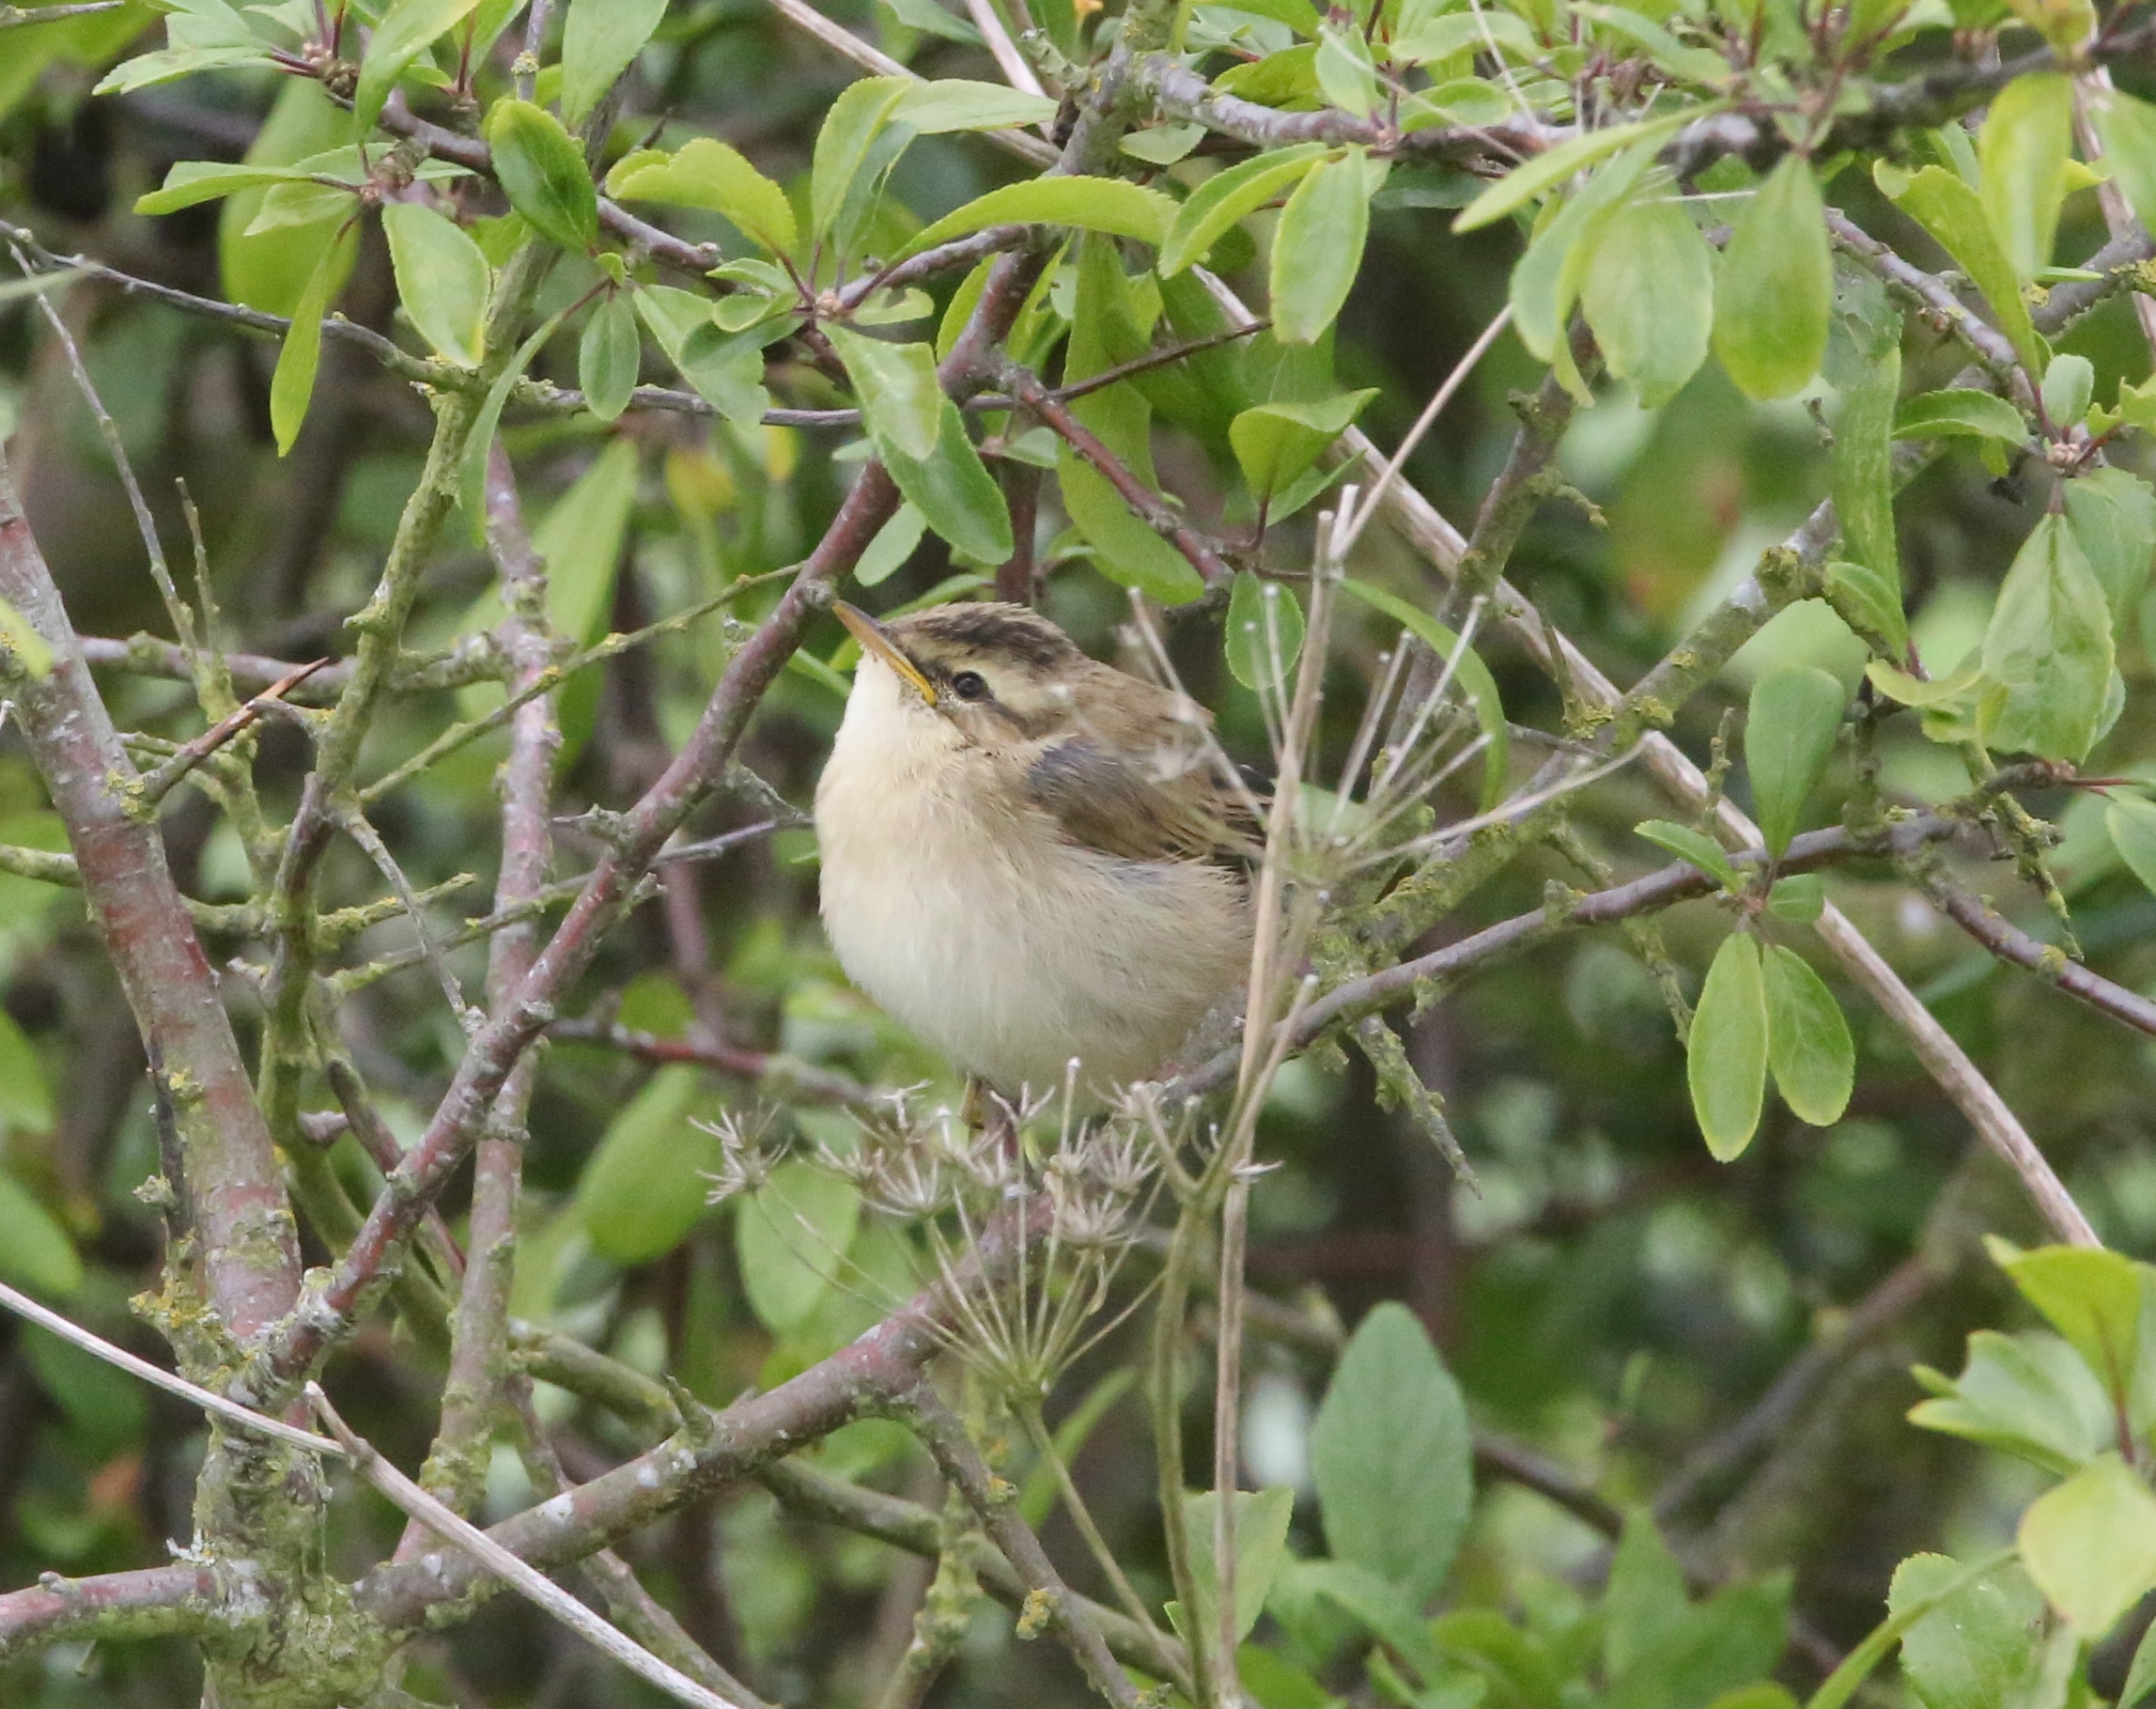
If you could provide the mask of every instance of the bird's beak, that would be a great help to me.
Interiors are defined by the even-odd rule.
[[[918,691],[928,706],[935,707],[938,698],[936,688],[921,670],[892,640],[884,626],[850,603],[840,600],[833,602],[833,613],[867,653],[872,653]]]

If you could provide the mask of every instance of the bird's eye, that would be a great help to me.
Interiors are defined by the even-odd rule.
[[[981,675],[972,671],[962,671],[953,676],[951,683],[953,691],[959,699],[969,702],[978,702],[989,698],[988,685]]]

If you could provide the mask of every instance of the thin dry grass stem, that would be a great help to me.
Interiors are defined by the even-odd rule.
[[[316,1382],[306,1384],[305,1396],[366,1482],[398,1508],[481,1562],[504,1582],[604,1654],[692,1709],[742,1709],[740,1705],[702,1686],[638,1644],[534,1568],[426,1492],[349,1429]]]
[[[1166,1641],[1142,1597],[1139,1595],[1101,1532],[1047,1425],[1038,1401],[1021,1402],[1016,1409],[1033,1442],[1041,1462],[1049,1469],[1063,1505],[1125,1612],[1165,1646]]]
[[[309,1452],[341,1457],[345,1452],[336,1442],[247,1407],[124,1350],[5,1283],[0,1283],[0,1306],[71,1344],[160,1390],[182,1398],[225,1421]]]
[[[1388,490],[1425,435],[1512,320],[1512,309],[1508,303],[1475,340],[1446,377],[1389,458],[1383,462],[1363,501],[1345,529],[1342,551],[1351,550],[1376,514]]]

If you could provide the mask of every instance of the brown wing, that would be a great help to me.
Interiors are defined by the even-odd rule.
[[[1219,859],[1251,853],[1254,842],[1240,804],[1216,785],[1202,760],[1193,754],[1187,764],[1177,764],[1172,751],[1139,756],[1114,749],[1090,736],[1068,737],[1044,749],[1027,773],[1028,793],[1072,842],[1125,858],[1142,861]]]

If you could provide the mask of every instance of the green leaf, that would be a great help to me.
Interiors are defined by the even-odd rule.
[[[54,1101],[43,1068],[33,1046],[11,1017],[0,1008],[0,1129],[9,1132],[43,1133],[51,1130],[54,1120]]]
[[[1604,164],[1586,184],[1543,221],[1512,272],[1508,288],[1517,334],[1531,352],[1547,362],[1575,398],[1591,402],[1591,393],[1578,374],[1570,348],[1570,321],[1594,250],[1594,238],[1652,161],[1658,143],[1651,138],[1634,145]]]
[[[2067,520],[2091,570],[2104,589],[2115,629],[2136,606],[2148,581],[2156,545],[2156,492],[2147,480],[2123,469],[2108,466],[2089,471],[2062,484]]]
[[[395,0],[376,27],[365,54],[353,97],[353,109],[359,135],[370,131],[396,80],[418,56],[473,10],[477,0]]]
[[[1993,231],[1982,199],[1960,177],[1938,166],[1927,166],[1911,175],[1883,164],[1873,174],[1883,191],[1938,241],[1989,303],[2002,331],[2020,355],[2030,375],[2040,373],[2044,365],[2028,311],[2020,292],[2020,279]]]
[[[547,608],[551,626],[581,645],[590,645],[607,633],[613,603],[614,587],[642,470],[638,445],[628,438],[610,439],[597,458],[548,512],[534,533],[534,547],[548,566]]]
[[[735,1234],[741,1278],[752,1309],[768,1328],[782,1335],[806,1321],[838,1277],[859,1224],[860,1194],[853,1185],[799,1158],[779,1165],[763,1187],[743,1200]]]
[[[1895,420],[1894,436],[1900,440],[1959,435],[1984,438],[2017,446],[2026,442],[2030,432],[2017,409],[1996,395],[1972,389],[1951,388],[1913,396],[1901,407]]]
[[[1186,603],[1202,595],[1203,582],[1183,555],[1132,511],[1110,483],[1062,442],[1057,442],[1056,467],[1066,515],[1095,552],[1098,567],[1119,583],[1139,588],[1166,605]],[[1113,244],[1098,237],[1085,239],[1078,249],[1072,324],[1063,367],[1066,384],[1104,372],[1143,350],[1150,331],[1135,325],[1136,293]],[[1073,400],[1073,412],[1136,477],[1157,491],[1151,452],[1151,407],[1143,394],[1125,381]]]
[[[1321,93],[1329,104],[1365,119],[1374,112],[1380,100],[1375,70],[1369,46],[1360,29],[1352,25],[1344,28],[1329,23],[1321,27],[1313,69]]]
[[[1614,377],[1633,382],[1643,407],[1657,408],[1676,396],[1703,362],[1707,352],[1714,295],[1712,252],[1682,203],[1667,193],[1651,193],[1623,202],[1601,221],[1593,236],[1580,293],[1580,305]]]
[[[1230,441],[1243,474],[1254,496],[1262,500],[1272,498],[1312,465],[1350,425],[1378,391],[1368,389],[1338,396],[1319,403],[1258,405],[1236,415],[1230,425]]]
[[[876,142],[899,101],[914,84],[910,77],[873,77],[853,82],[832,102],[818,132],[813,153],[810,199],[813,236],[818,242],[830,236],[838,223]]]
[[[134,212],[145,215],[163,215],[251,189],[263,189],[282,183],[309,181],[309,174],[290,165],[192,162],[178,162],[170,167],[162,188],[136,198]]]
[[[2114,643],[2106,598],[2064,516],[2049,514],[2040,520],[2008,571],[1982,644],[1984,677],[2003,691],[1996,706],[1987,703],[1980,717],[1982,738],[1988,746],[2060,761],[2080,761],[2097,737],[2114,667]]]
[[[415,327],[441,356],[461,367],[477,367],[484,355],[484,325],[493,275],[478,245],[453,222],[423,205],[385,201],[380,210],[401,303]]]
[[[647,42],[664,17],[667,0],[570,0],[562,40],[561,109],[566,125],[578,126],[593,111]]]
[[[1683,1625],[1691,1607],[1683,1571],[1648,1512],[1640,1511],[1629,1515],[1612,1559],[1603,1604],[1602,1642],[1605,1672],[1612,1679],[1622,1678],[1664,1646],[1670,1633]]]
[[[954,402],[940,397],[940,423],[932,452],[926,458],[913,458],[900,445],[882,435],[873,416],[868,426],[877,455],[907,500],[918,508],[929,526],[965,556],[985,564],[1000,563],[1013,552],[1013,536],[1008,509],[999,485],[983,464]]]
[[[1425,1679],[1439,1677],[1447,1669],[1418,1604],[1401,1588],[1357,1561],[1335,1559],[1293,1562],[1276,1582],[1284,1601],[1288,1592],[1330,1603],[1414,1668]]]
[[[1453,231],[1467,232],[1491,224],[1563,182],[1575,173],[1637,141],[1652,141],[1657,147],[1695,114],[1686,113],[1650,120],[1640,120],[1588,132],[1530,159],[1481,193],[1454,219]]]
[[[1301,606],[1291,591],[1245,570],[1234,576],[1223,637],[1225,657],[1232,675],[1247,689],[1284,691],[1292,681],[1306,627]]]
[[[529,101],[499,99],[489,112],[486,129],[496,175],[514,210],[539,234],[573,252],[587,252],[595,246],[597,235],[597,193],[579,146],[552,115]]]
[[[1711,1154],[1723,1163],[1742,1156],[1756,1131],[1761,1109],[1768,1061],[1768,1015],[1759,945],[1746,932],[1736,932],[1724,939],[1704,982],[1687,1038],[1687,1076],[1695,1113]]]
[[[1160,247],[1158,270],[1163,278],[1171,278],[1205,256],[1221,236],[1248,215],[1291,191],[1322,160],[1339,157],[1323,144],[1310,143],[1264,152],[1220,172],[1206,180],[1181,205]]]
[[[2123,1406],[2135,1379],[2144,1302],[2143,1268],[2122,1254],[2105,1250],[2055,1245],[2020,1252],[2000,1242],[1993,1245],[1993,1255],[2024,1297],[2037,1308],[2082,1358],[2113,1397],[2115,1406]]]
[[[1734,893],[1745,888],[1743,879],[1725,848],[1706,832],[1670,821],[1652,819],[1636,825],[1635,833],[1695,866]]]
[[[2009,83],[1993,99],[1978,139],[1983,207],[2003,253],[2021,279],[2032,279],[2050,260],[2066,188],[2066,165],[2071,155],[2072,85],[2064,71],[2025,72]]]
[[[825,329],[843,363],[874,436],[897,447],[906,458],[917,461],[930,457],[936,448],[943,418],[944,396],[938,378],[935,353],[927,343],[894,343],[869,337],[835,322]]]
[[[762,382],[765,371],[763,350],[774,326],[783,332],[788,322],[768,322],[737,336],[727,337],[711,322],[708,300],[673,287],[657,286],[641,287],[634,298],[638,313],[691,387],[729,421],[742,427],[757,427],[770,401]]]
[[[1769,1060],[1776,1086],[1785,1103],[1800,1119],[1814,1126],[1828,1126],[1841,1119],[1854,1087],[1854,1050],[1847,1021],[1826,985],[1800,955],[1783,945],[1767,949],[1763,969],[1768,1021]]]
[[[272,377],[270,398],[271,425],[279,457],[288,454],[305,420],[319,364],[321,325],[333,289],[348,271],[339,264],[342,252],[351,245],[356,225],[348,223],[330,250],[324,253],[291,317]]]
[[[1359,272],[1368,226],[1370,198],[1374,190],[1364,151],[1357,146],[1339,159],[1321,163],[1307,174],[1290,195],[1279,222],[1272,249],[1270,293],[1274,335],[1285,344],[1309,344],[1330,328]]]
[[[1509,779],[1509,729],[1497,685],[1486,663],[1454,631],[1426,613],[1387,591],[1351,578],[1340,583],[1340,590],[1378,610],[1421,642],[1448,665],[1466,699],[1469,700],[1485,745],[1484,778],[1479,811],[1490,812],[1502,798]]]
[[[854,581],[863,588],[879,584],[906,564],[917,549],[925,529],[925,520],[919,509],[910,503],[904,503],[880,529],[854,567]]]
[[[0,1171],[0,1278],[28,1292],[51,1298],[65,1298],[79,1291],[85,1279],[84,1266],[70,1236],[56,1220],[11,1175]]]
[[[1656,1631],[1604,1701],[1608,1709],[1705,1709],[1724,1701],[1727,1694],[1761,1683],[1775,1668],[1786,1644],[1790,1581],[1786,1572],[1731,1585],[1685,1610],[1683,1617]]]
[[[2086,1641],[2100,1640],[2156,1583],[2156,1494],[2113,1452],[2099,1454],[2064,1483],[2037,1499],[2024,1514],[2016,1537],[2030,1578]]]
[[[1279,1485],[1259,1491],[1234,1492],[1235,1543],[1234,1597],[1237,1639],[1245,1638],[1255,1625],[1275,1579],[1287,1558],[1287,1531],[1294,1509],[1294,1489]],[[1209,1634],[1217,1629],[1218,1591],[1214,1554],[1214,1533],[1218,1496],[1209,1491],[1186,1496],[1185,1519],[1200,1629]]]
[[[2090,89],[2091,114],[2114,180],[2146,228],[2156,229],[2156,107],[2124,91]]]
[[[2137,1709],[2156,1688],[2156,1624],[2152,1624],[2138,1643],[2130,1666],[2126,1681],[2115,1709]]]
[[[1832,303],[1832,262],[1821,197],[1808,160],[1793,154],[1785,157],[1737,216],[1719,271],[1714,296],[1714,348],[1725,369],[1745,396],[1761,400],[1793,396],[1811,381],[1823,359]]]
[[[1067,226],[1158,245],[1166,240],[1177,205],[1163,193],[1124,179],[1073,176],[1031,179],[988,192],[923,228],[900,250],[898,259],[994,225],[1036,224]]]
[[[471,433],[465,443],[459,474],[458,499],[475,546],[484,545],[486,519],[485,489],[490,445],[508,396],[533,358],[560,327],[563,316],[558,312],[535,329],[492,382],[474,417]]]
[[[1828,563],[1824,597],[1840,617],[1868,644],[1889,658],[1905,657],[1908,638],[1906,618],[1898,589],[1867,566],[1837,560]]]
[[[1785,852],[1800,820],[1806,803],[1832,754],[1847,697],[1838,679],[1814,666],[1783,666],[1761,676],[1751,691],[1745,734],[1745,756],[1767,851],[1777,857]]]
[[[705,1214],[708,1183],[702,1177],[720,1164],[719,1142],[689,1120],[701,1085],[701,1072],[690,1065],[662,1066],[633,1099],[613,1117],[579,1182],[575,1204],[596,1251],[624,1267],[648,1262],[674,1248]]]
[[[988,131],[1049,123],[1060,110],[1054,99],[1012,88],[1006,85],[959,79],[939,79],[928,82],[908,84],[892,117],[922,134]]]
[[[1801,874],[1778,878],[1771,888],[1767,900],[1767,911],[1776,918],[1796,924],[1814,924],[1823,913],[1825,900],[1823,880],[1818,874]],[[1770,1042],[1772,1038],[1772,1016],[1770,1011]]]
[[[1902,1633],[1900,1665],[1927,1709],[1991,1709],[2025,1701],[2040,1673],[2043,1650],[2031,1640],[2043,1613],[2043,1600],[2022,1569],[2013,1564],[1954,1590],[1967,1576],[1968,1566],[1945,1555],[1920,1554],[1905,1559],[1895,1571],[1886,1606],[1893,1616],[1931,1601],[1932,1608]]]
[[[1981,1443],[2026,1460],[2055,1475],[2067,1475],[2115,1440],[2116,1419],[2111,1401],[2095,1374],[2060,1336],[2035,1330],[2012,1336],[1984,1329],[1969,1335],[1964,1371],[1949,1383],[1931,1373],[1918,1372],[1939,1393],[1910,1410],[1910,1422]]]
[[[627,409],[637,382],[642,351],[641,337],[634,307],[626,293],[612,291],[594,308],[581,334],[579,351],[579,381],[588,407],[600,421],[612,423]]]
[[[706,136],[692,139],[672,157],[631,157],[608,175],[609,193],[622,200],[644,200],[702,209],[721,214],[760,247],[774,255],[791,254],[799,241],[794,210],[783,189],[728,145]]]
[[[1358,1325],[1332,1375],[1311,1434],[1310,1453],[1327,1542],[1334,1558],[1363,1566],[1401,1591],[1408,1603],[1419,1608],[1444,1584],[1473,1503],[1472,1441],[1460,1391],[1414,1313],[1396,1302],[1374,1307]]]
[[[2105,825],[2112,843],[2127,867],[2151,893],[2156,893],[2156,805],[2133,796],[2113,796],[2105,811]]]
[[[1893,427],[1901,375],[1900,343],[1883,341],[1884,348],[1860,364],[1842,390],[1841,406],[1835,423],[1831,459],[1831,491],[1847,557],[1873,573],[1891,596],[1899,613],[1900,581],[1893,509],[1895,483],[1892,462]]]
[[[333,245],[348,210],[342,208],[314,225],[249,237],[248,228],[263,205],[268,187],[239,191],[225,200],[219,218],[219,270],[227,300],[288,318],[323,253]],[[351,121],[313,79],[287,78],[246,155],[250,165],[283,165],[320,154],[348,135]],[[349,261],[357,256],[357,245],[339,252]]]

